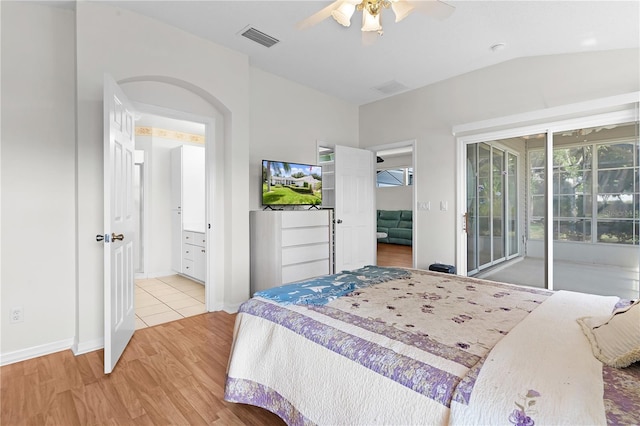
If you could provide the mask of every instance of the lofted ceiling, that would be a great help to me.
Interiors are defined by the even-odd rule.
[[[328,5],[332,1],[201,1],[177,1],[165,0],[127,1],[109,0],[108,4],[130,10],[161,21],[247,55],[252,66],[358,105],[375,101],[389,96],[512,59],[533,56],[639,47],[640,35],[640,1],[481,1],[446,1],[457,9],[448,19],[438,20],[415,12],[399,23],[395,23],[392,10],[384,10],[382,20],[385,35],[363,41],[359,11],[354,14],[351,27],[346,28],[329,18],[306,30],[297,30],[295,24]],[[274,46],[267,48],[239,35],[246,27],[252,27],[279,40]],[[502,49],[491,49],[497,44],[504,44]],[[381,86],[387,90],[376,90]]]

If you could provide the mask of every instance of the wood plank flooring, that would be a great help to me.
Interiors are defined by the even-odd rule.
[[[284,425],[283,421],[268,411],[252,406],[225,402],[223,398],[226,370],[232,338],[235,316],[224,312],[214,312],[137,330],[113,373],[107,376],[103,374],[103,354],[102,350],[76,356],[69,350],[5,366],[0,368],[0,426],[38,425],[242,425]],[[411,246],[378,243],[378,266],[412,266]]]
[[[224,402],[223,395],[235,316],[224,312],[213,312],[136,331],[133,338],[112,374],[103,375],[103,350],[76,356],[69,350],[5,366],[0,368],[0,424],[4,426],[25,425],[284,425],[283,421],[268,411],[252,406]]]
[[[412,254],[412,247],[398,244],[381,243],[377,243],[377,266],[394,266],[411,268],[413,267]]]

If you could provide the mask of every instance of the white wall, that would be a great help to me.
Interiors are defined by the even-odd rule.
[[[2,309],[0,350],[4,362],[27,354],[22,350],[44,345],[51,350],[69,346],[75,334],[75,157],[74,13],[70,10],[2,1],[2,40],[2,160],[1,169],[2,175],[1,302]],[[14,307],[23,307],[24,322],[9,324],[9,310]],[[92,229],[94,241],[99,229]]]
[[[95,235],[103,232],[103,136],[102,97],[104,72],[112,75],[132,100],[210,118],[215,147],[206,151],[214,170],[215,184],[210,193],[216,199],[212,225],[218,235],[209,251],[215,254],[214,277],[219,286],[211,291],[225,303],[217,308],[233,309],[249,297],[249,258],[248,209],[257,207],[258,184],[250,186],[258,176],[258,160],[270,153],[293,161],[315,162],[316,139],[356,146],[358,139],[358,107],[258,70],[251,70],[247,57],[153,20],[104,4],[78,1],[75,12],[35,3],[2,1],[2,122],[11,124],[2,128],[3,155],[2,160],[2,310],[21,305],[25,310],[25,323],[11,326],[2,321],[2,363],[7,361],[7,353],[20,352],[17,356],[68,347],[74,338],[77,353],[91,350],[103,344],[103,245],[95,241]]]
[[[417,267],[424,268],[436,260],[455,264],[456,235],[455,228],[456,141],[452,133],[452,126],[472,122],[631,92],[640,90],[640,62],[637,48],[620,50],[517,59],[466,74],[360,107],[360,147],[381,145],[399,140],[417,139],[416,164],[418,183],[417,202],[431,201],[431,211],[417,211],[415,219],[418,232],[415,243],[420,254]],[[446,201],[449,207],[447,212],[439,209],[440,201]]]
[[[358,140],[358,107],[298,84],[252,67],[251,72],[251,129],[250,176],[250,209],[260,209],[261,179],[261,161],[264,159],[312,164],[317,164],[317,141],[356,147]]]
[[[79,351],[100,345],[103,336],[102,253],[103,249],[90,241],[89,236],[102,226],[102,82],[104,73],[108,72],[118,81],[160,81],[192,91],[214,105],[224,115],[225,125],[223,160],[218,164],[223,170],[224,193],[221,198],[224,207],[213,226],[220,231],[220,237],[215,239],[216,249],[223,261],[216,291],[228,307],[234,308],[247,298],[249,293],[248,224],[249,92],[249,66],[247,57],[151,19],[104,4],[78,1],[76,26],[78,101],[78,188],[79,290],[78,341]]]

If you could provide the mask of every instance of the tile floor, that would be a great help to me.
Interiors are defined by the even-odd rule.
[[[571,262],[555,261],[553,266],[554,272],[553,280],[555,290],[567,290],[609,296],[615,296],[635,300],[640,296],[640,272],[636,269],[629,269],[602,265]],[[479,278],[510,283],[544,288],[544,260],[539,258],[526,257],[511,261],[475,276]]]
[[[136,329],[144,328],[199,314],[205,313],[205,289],[204,285],[178,275],[173,275],[164,277],[148,279],[136,279],[135,299],[136,315]]]

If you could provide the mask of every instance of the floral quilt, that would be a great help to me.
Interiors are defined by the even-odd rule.
[[[390,328],[430,340],[443,348],[454,348],[479,357],[484,355],[515,325],[547,298],[552,292],[540,289],[528,288],[443,274],[414,270],[410,276],[404,279],[387,282],[354,291],[324,307],[312,308],[329,316],[338,317],[348,322],[356,322],[349,315],[367,320],[362,327],[372,326],[379,332],[388,332]]]
[[[463,403],[473,389],[473,369],[504,335],[552,293],[545,290],[527,288],[426,271],[411,270],[406,276],[356,289],[324,305],[284,304],[257,297],[242,305],[236,325],[237,331],[229,367],[225,397],[228,401],[248,403],[272,410],[290,424],[422,424],[427,417],[429,423],[446,424],[454,390],[460,386],[467,390],[456,394],[456,399]],[[326,409],[327,401],[333,407],[336,399],[349,408],[347,413]],[[389,411],[389,407],[411,405],[411,410]],[[311,393],[300,390],[300,382],[314,389]],[[367,384],[364,394],[362,382]]]
[[[640,400],[637,392],[640,381],[640,368],[634,365],[624,370],[605,368],[593,357],[589,345],[575,319],[585,315],[611,312],[619,299],[562,291],[556,292],[421,270],[392,270],[380,272],[372,266],[356,273],[356,282],[347,272],[336,275],[339,285],[334,285],[328,277],[319,282],[320,291],[306,281],[303,288],[289,287],[270,293],[269,298],[255,297],[241,306],[237,319],[225,390],[225,400],[259,406],[275,413],[291,425],[454,424],[504,424],[523,425],[568,423],[577,424],[637,424],[640,420]],[[340,287],[347,281],[358,283],[346,291]]]

